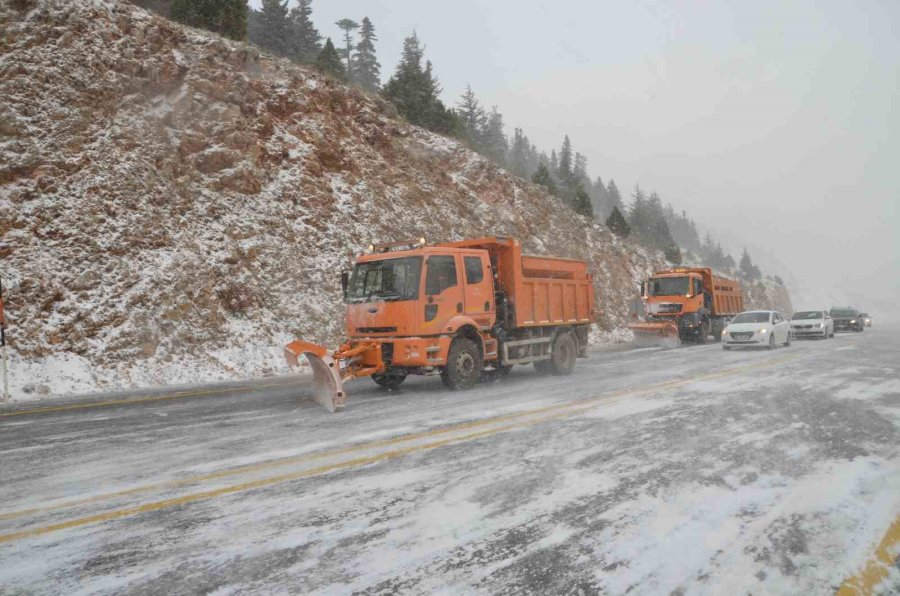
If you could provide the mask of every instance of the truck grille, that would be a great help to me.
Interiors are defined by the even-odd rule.
[[[669,303],[659,304],[658,312],[663,313],[676,313],[681,312],[682,308],[682,304]]]
[[[391,365],[393,360],[394,344],[389,342],[381,343],[382,359],[383,363],[387,366]]]
[[[391,333],[396,332],[397,328],[395,327],[358,327],[356,332],[362,334],[385,333]]]
[[[754,332],[731,332],[730,335],[732,339],[737,340],[748,340],[752,338]]]

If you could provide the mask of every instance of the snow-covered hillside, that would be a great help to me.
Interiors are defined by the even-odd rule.
[[[0,273],[8,285],[7,320],[13,355],[12,381],[14,399],[29,392],[58,393],[283,373],[282,346],[294,336],[334,344],[343,332],[338,273],[368,242],[424,236],[434,242],[489,234],[520,237],[527,251],[590,259],[603,315],[599,327],[609,337],[619,336],[640,277],[662,264],[661,257],[615,239],[604,226],[577,216],[535,186],[513,177],[456,142],[401,122],[392,106],[283,60],[261,55],[254,47],[181,26],[123,2],[111,0],[39,0],[22,12],[0,4],[0,227]]]

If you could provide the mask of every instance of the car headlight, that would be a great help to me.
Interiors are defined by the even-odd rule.
[[[765,328],[764,328],[759,331],[760,334],[765,334],[769,331]]]
[[[858,321],[854,320],[851,320],[850,323],[852,324],[854,324]]]
[[[727,335],[728,333],[727,328],[722,330],[721,334],[723,337]]]
[[[822,328],[823,326],[823,324],[821,323],[819,323],[815,326],[818,328]]]

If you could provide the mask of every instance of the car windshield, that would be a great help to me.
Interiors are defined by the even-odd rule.
[[[672,277],[670,278],[651,278],[649,285],[649,294],[652,296],[669,296],[686,295],[689,291],[689,277]]]
[[[770,314],[767,312],[746,312],[737,315],[731,322],[734,323],[768,323],[770,319]]]
[[[846,309],[833,309],[831,312],[832,316],[843,317],[853,317],[858,315],[855,311]]]
[[[808,319],[822,319],[823,315],[822,311],[805,311],[795,313],[792,318],[793,320]]]
[[[860,313],[859,316],[864,318],[868,318],[869,316],[869,314],[867,313]]]
[[[350,280],[347,299],[352,303],[380,300],[389,301],[412,300],[418,298],[419,282],[422,265],[422,257],[406,257],[359,263],[355,266]]]

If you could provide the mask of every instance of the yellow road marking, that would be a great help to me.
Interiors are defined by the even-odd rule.
[[[33,508],[0,514],[0,520],[9,520],[37,513],[52,511],[84,505],[140,493],[171,488],[248,473],[262,471],[375,448],[391,446],[397,444],[508,421],[549,411],[566,409],[601,400],[605,400],[621,396],[631,396],[735,374],[746,371],[784,363],[798,357],[789,357],[726,370],[687,379],[678,379],[661,382],[638,389],[626,389],[601,396],[597,395],[580,400],[572,401],[458,424],[446,427],[353,445],[309,454],[305,454],[241,466],[207,474],[150,484],[81,499],[71,500],[55,505]]]
[[[614,400],[737,374],[742,372],[774,366],[800,358],[795,356],[734,368],[693,378],[672,380],[633,390],[623,390],[602,396],[596,396],[572,402],[557,404],[482,420],[473,421],[449,427],[317,453],[236,468],[193,478],[154,484],[62,504],[54,507],[36,508],[5,514],[1,519],[10,519],[36,513],[88,504],[120,496],[229,476],[245,472],[269,469],[276,467],[400,443],[517,419],[522,417],[550,413],[546,416],[417,446],[413,446],[297,472],[241,483],[234,485],[80,518],[56,524],[0,535],[0,544],[22,538],[40,535],[55,531],[119,518],[178,505],[303,478],[328,472],[377,462],[454,443],[463,442],[572,415]]]
[[[343,469],[367,465],[456,443],[468,441],[561,417],[566,414],[557,413],[533,422],[511,424],[506,426],[480,431],[459,437],[445,439],[422,445],[398,449],[371,456],[361,457],[346,461],[322,466],[308,470],[266,478],[154,502],[71,520],[46,526],[0,535],[0,544],[23,538],[39,536],[57,531],[163,509],[207,499],[288,482]]]
[[[51,406],[26,410],[0,413],[0,418],[17,416],[86,409],[120,405],[124,405],[168,400],[186,397],[204,397],[216,394],[222,394],[276,387],[285,387],[297,384],[297,380],[290,382],[284,382],[219,389],[197,390],[169,393],[162,395],[148,396],[125,399],[94,402],[84,402],[58,406]]]
[[[874,593],[875,587],[888,576],[889,570],[892,566],[896,565],[898,557],[897,548],[900,544],[900,516],[897,517],[887,531],[880,543],[859,574],[845,580],[835,595],[840,596],[869,595]]]

